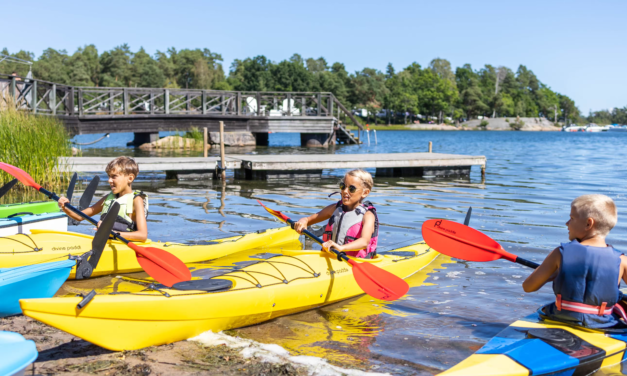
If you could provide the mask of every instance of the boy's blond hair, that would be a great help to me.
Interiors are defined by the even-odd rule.
[[[373,181],[371,174],[366,171],[362,169],[355,169],[346,173],[345,176],[351,176],[359,179],[363,182],[362,183],[363,188],[367,188],[371,191],[374,184]]]
[[[107,174],[114,173],[121,173],[125,175],[132,175],[137,178],[139,171],[138,166],[134,159],[129,157],[121,156],[109,162],[105,170]]]
[[[608,235],[617,222],[617,209],[615,203],[610,197],[600,194],[581,195],[572,201],[571,206],[581,218],[592,218],[595,222],[595,229],[602,235]]]

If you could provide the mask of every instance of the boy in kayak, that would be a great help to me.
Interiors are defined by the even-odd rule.
[[[364,201],[371,191],[373,184],[372,176],[367,172],[361,169],[356,169],[346,173],[339,185],[341,192],[341,200],[328,206],[319,212],[308,217],[302,218],[295,223],[294,229],[300,233],[310,225],[329,220],[324,230],[323,239],[323,249],[333,248],[341,253],[360,258],[373,258],[376,254],[379,224],[374,206],[368,201]]]
[[[605,239],[617,221],[617,209],[611,198],[598,194],[579,196],[571,204],[570,218],[566,224],[569,232],[569,243],[563,243],[551,252],[538,268],[523,282],[524,292],[538,291],[547,281],[553,281],[553,289],[557,300],[543,309],[548,318],[591,328],[608,328],[621,323],[617,320],[625,313],[618,304],[621,294],[618,287],[622,278],[627,283],[627,257],[606,243]],[[614,316],[613,311],[619,314]]]
[[[82,211],[84,213],[89,216],[101,213],[101,221],[107,213],[112,204],[117,201],[120,205],[119,214],[113,228],[117,232],[124,232],[124,237],[129,240],[144,241],[147,239],[147,226],[146,219],[148,212],[148,197],[142,192],[132,190],[132,183],[136,178],[139,172],[138,164],[131,158],[127,157],[118,157],[108,164],[105,171],[108,175],[108,182],[111,189],[111,193],[101,199],[94,205]],[[67,198],[63,197],[58,201],[61,208],[67,215],[79,221],[84,219],[66,208],[65,204],[70,202]]]

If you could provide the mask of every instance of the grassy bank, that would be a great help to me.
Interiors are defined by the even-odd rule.
[[[71,148],[69,135],[64,126],[56,118],[44,116],[37,116],[32,114],[11,109],[5,109],[0,112],[0,161],[19,167],[28,173],[40,184],[52,187],[59,185],[68,178],[69,172],[58,172],[58,157],[71,156]],[[0,173],[0,183],[5,183],[14,178],[4,173]]]

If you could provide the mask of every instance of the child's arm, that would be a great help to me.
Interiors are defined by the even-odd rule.
[[[303,230],[307,228],[308,225],[315,224],[329,219],[333,214],[337,205],[335,203],[326,207],[319,212],[312,215],[308,217],[302,218],[297,221],[294,226],[294,228],[299,234]]]
[[[535,269],[532,273],[523,283],[523,288],[525,292],[533,292],[538,290],[545,284],[555,278],[554,274],[559,268],[561,260],[561,254],[559,248],[555,248],[548,256],[537,269]]]
[[[375,221],[375,217],[372,212],[368,211],[364,216],[362,223],[361,237],[352,242],[340,246],[331,240],[328,241],[323,244],[323,248],[328,249],[333,248],[340,252],[345,251],[349,251],[360,250],[366,248],[370,242],[372,235],[374,231]]]
[[[143,200],[141,196],[136,196],[133,202],[133,211],[134,221],[137,226],[137,231],[125,233],[120,234],[124,237],[129,240],[141,241],[142,242],[147,240],[147,225],[145,213],[144,208],[144,204]]]
[[[619,278],[618,285],[620,285],[621,278],[626,284],[627,282],[627,256],[621,254],[620,258],[621,262],[620,267],[620,274]]]
[[[65,197],[61,197],[58,202],[60,208],[70,217],[78,221],[82,221],[84,218],[65,207],[66,204],[69,204],[70,201]],[[90,207],[81,211],[88,216],[92,217],[97,214],[101,212],[103,207],[103,203],[106,197],[104,197],[97,202],[97,203]]]

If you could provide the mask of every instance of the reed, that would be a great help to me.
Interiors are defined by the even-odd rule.
[[[0,161],[19,167],[28,173],[40,184],[54,188],[60,187],[63,182],[68,180],[70,171],[61,171],[59,164],[59,157],[68,157],[72,154],[69,134],[61,122],[54,117],[40,116],[14,109],[14,106],[10,105],[0,111]],[[14,177],[0,171],[0,183],[4,184]],[[24,187],[21,183],[13,188]]]

